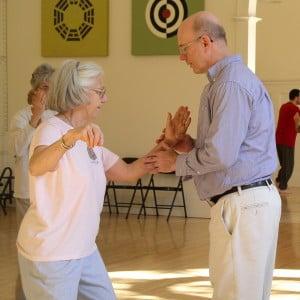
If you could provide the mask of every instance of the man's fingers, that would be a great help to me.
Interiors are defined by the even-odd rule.
[[[190,111],[186,108],[184,112],[183,111],[181,121],[184,122],[186,122],[184,121],[188,119],[190,115]]]
[[[185,129],[186,131],[191,123],[191,117],[189,117],[186,122],[185,125]]]
[[[148,173],[153,174],[157,174],[159,172],[159,168],[157,164],[158,163],[144,161],[145,168],[147,169]]]
[[[158,144],[162,141],[163,141],[165,137],[164,132],[163,135],[162,133],[158,139],[156,139],[156,144]]]
[[[170,127],[172,118],[172,116],[170,112],[168,112],[166,124],[166,127],[164,128],[166,128]]]
[[[164,141],[162,141],[160,145],[161,145],[161,150],[170,150],[171,149],[170,145],[169,145]]]
[[[147,155],[145,158],[145,163],[152,163],[156,161],[157,156],[154,154],[149,154],[151,155]]]

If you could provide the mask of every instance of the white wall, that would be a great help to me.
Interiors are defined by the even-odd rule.
[[[300,88],[300,57],[299,53],[300,39],[300,24],[298,14],[300,10],[300,0],[265,1],[258,1],[257,14],[263,20],[257,24],[257,74],[262,78],[268,89],[273,101],[277,121],[279,108],[284,102],[288,101],[288,94],[291,89],[296,88]],[[296,144],[294,172],[289,184],[292,186],[300,186],[300,138],[298,137]]]
[[[188,105],[193,112],[193,122],[190,129],[191,135],[195,133],[199,94],[206,81],[205,77],[197,77],[175,56],[159,56],[139,57],[131,55],[131,0],[110,0],[109,43],[109,56],[104,58],[98,57],[86,58],[96,62],[103,66],[106,74],[105,78],[109,99],[97,121],[101,126],[105,134],[105,146],[122,156],[140,156],[146,153],[154,144],[154,140],[160,133],[164,125],[167,111],[174,112],[179,105]],[[29,88],[29,81],[31,73],[35,66],[45,61],[57,67],[65,58],[41,58],[40,17],[41,1],[37,0],[8,0],[8,65],[9,117],[26,104],[26,94]],[[191,182],[186,184],[187,199],[189,206],[189,215],[201,215],[202,209],[198,207],[200,203]]]
[[[131,55],[131,0],[110,0],[109,43],[109,56],[104,58],[98,57],[86,58],[102,65],[106,74],[105,83],[108,90],[109,100],[97,121],[101,126],[105,134],[105,143],[108,148],[122,156],[140,156],[147,152],[153,145],[155,140],[164,124],[167,111],[174,112],[179,105],[188,105],[192,112],[193,120],[189,131],[194,136],[196,127],[199,95],[206,82],[206,76],[195,76],[190,69],[175,56],[145,56],[139,57]],[[41,58],[40,18],[41,0],[8,0],[8,70],[9,118],[26,103],[26,94],[29,88],[29,80],[33,69],[39,64],[46,61],[57,67],[65,58]],[[296,79],[300,82],[298,74],[299,57],[297,51],[299,25],[297,14],[294,21],[291,17],[300,7],[300,1],[296,0],[283,1],[283,3],[271,3],[260,0],[258,4],[258,16],[264,19],[258,24],[257,33],[257,72],[263,80],[271,81]],[[225,26],[228,36],[229,46],[234,50],[240,47],[240,40],[235,40],[237,25],[234,19],[238,11],[238,0],[206,0],[206,9],[211,11],[218,15]],[[187,198],[190,216],[208,216],[208,210],[206,206],[201,206],[191,181],[186,186]],[[278,99],[278,94],[287,93],[287,88],[293,87],[294,82],[286,87],[282,86],[279,93],[269,85],[273,98]],[[300,171],[296,167],[295,178]],[[274,106],[278,109],[278,100]],[[290,20],[284,23],[279,20]]]

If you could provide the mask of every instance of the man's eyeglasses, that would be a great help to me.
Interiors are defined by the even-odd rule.
[[[189,42],[179,45],[178,50],[179,50],[179,54],[182,55],[186,55],[189,48],[193,43],[198,41],[205,35],[203,34],[201,35]],[[210,41],[213,42],[213,41],[210,37]]]
[[[101,99],[103,99],[106,94],[106,89],[107,88],[103,87],[100,89],[95,89],[91,88],[91,90],[95,92],[99,97]]]

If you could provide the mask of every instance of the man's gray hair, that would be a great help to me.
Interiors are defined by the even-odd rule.
[[[51,76],[54,72],[55,71],[53,67],[50,65],[45,63],[40,65],[33,71],[32,76],[30,82],[32,89],[34,90],[38,88],[43,85],[43,83],[47,82],[49,81]]]
[[[59,113],[68,111],[80,105],[84,104],[89,103],[89,100],[87,92],[87,88],[91,88],[94,83],[96,78],[103,75],[103,72],[101,67],[94,63],[81,63],[75,60],[66,60],[63,64],[54,74],[54,75],[51,79],[49,92],[48,93],[47,100],[48,108],[55,111],[59,112]]]
[[[213,41],[221,39],[225,41],[226,45],[227,44],[226,33],[224,29],[221,25],[210,20],[205,18],[195,18],[194,25],[193,23],[193,28],[195,33],[207,34],[211,39]]]

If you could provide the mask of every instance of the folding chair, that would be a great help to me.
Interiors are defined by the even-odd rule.
[[[160,173],[156,175],[152,175],[147,186],[145,187],[146,191],[145,196],[143,200],[142,205],[139,212],[138,217],[139,219],[143,209],[144,209],[145,213],[147,208],[154,208],[156,211],[156,215],[159,216],[159,209],[167,209],[169,210],[167,218],[167,222],[169,219],[172,213],[174,207],[182,207],[184,210],[184,214],[185,218],[187,218],[187,214],[185,198],[182,178],[181,175],[178,179],[177,185],[173,186],[160,186],[155,184],[154,178],[160,174],[169,175],[174,176],[174,178],[178,178],[175,176],[175,172],[172,172],[168,173]],[[156,191],[159,191],[174,192],[171,203],[167,204],[158,203],[158,201]],[[149,193],[149,191],[153,191],[154,205],[155,206],[147,206],[146,203]],[[182,204],[175,204],[178,193],[179,192],[180,192],[182,197]]]
[[[11,204],[12,203],[13,193],[13,186],[12,182],[14,177],[13,178],[12,169],[9,167],[5,167],[2,172],[0,176],[0,205],[5,215],[7,214],[6,207],[6,201],[9,200]]]
[[[113,181],[109,181],[106,186],[105,203],[108,207],[111,215],[111,207],[115,207],[117,215],[118,213],[119,215],[119,208],[123,207],[128,208],[126,215],[126,219],[128,219],[132,206],[138,205],[139,206],[143,204],[139,203],[135,203],[134,201],[137,191],[139,190],[141,194],[142,202],[143,202],[144,197],[142,181],[141,179],[138,179],[136,183],[132,185],[126,184],[118,184]],[[132,190],[133,192],[131,196],[129,201],[124,201],[120,202],[118,199],[117,194],[117,190]],[[135,157],[123,157],[125,158],[121,158],[127,163],[131,163],[138,159]],[[114,204],[111,203],[111,198],[109,194],[109,190],[112,190],[113,194]],[[145,214],[145,209],[144,211],[144,216]]]

